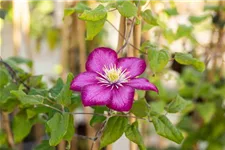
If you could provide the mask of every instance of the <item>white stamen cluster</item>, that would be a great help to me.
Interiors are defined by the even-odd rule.
[[[122,83],[124,83],[128,82],[129,76],[126,75],[128,75],[128,71],[127,73],[125,68],[123,71],[122,68],[117,68],[116,65],[110,65],[109,67],[105,66],[103,68],[104,73],[97,73],[101,76],[97,78],[102,85],[106,85],[107,87],[112,86],[113,89],[114,85],[117,89],[119,86],[123,86]]]

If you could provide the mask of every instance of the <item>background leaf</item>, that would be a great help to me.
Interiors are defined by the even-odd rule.
[[[87,31],[86,40],[93,40],[93,39],[102,29],[105,23],[107,17],[106,17],[102,19],[97,21],[86,21],[86,25]]]
[[[93,115],[93,116],[90,121],[90,125],[92,126],[97,123],[102,123],[106,118],[106,117],[98,115]],[[98,113],[103,114],[105,110],[106,111],[109,110],[105,107],[97,106],[95,107],[94,108],[94,113]]]
[[[16,62],[18,64],[25,64],[30,68],[34,67],[33,66],[33,64],[32,60],[20,57],[13,56],[15,57],[11,57],[7,60],[12,61]]]
[[[136,116],[139,117],[144,117],[148,115],[148,107],[145,99],[143,98],[144,99],[140,99],[136,101],[134,101],[133,105],[130,111],[132,113]]]
[[[178,15],[178,12],[176,7],[172,7],[174,8],[169,8],[164,10],[165,12],[166,13],[170,16],[174,16]]]
[[[205,123],[208,123],[212,118],[216,110],[215,104],[211,102],[207,102],[202,104],[197,104],[196,108],[198,112],[203,119]]]
[[[63,81],[60,77],[56,82],[56,83],[49,91],[49,92],[51,96],[51,97],[55,97],[59,94],[62,89],[64,85]]]
[[[205,69],[205,64],[192,56],[191,54],[180,53],[176,53],[174,58],[175,58],[176,61],[181,64],[186,65],[191,65],[197,70],[201,72],[203,72]]]
[[[68,141],[71,141],[74,135],[75,131],[74,123],[74,119],[73,115],[69,115],[69,119],[67,131],[63,138],[64,139]]]
[[[176,39],[183,38],[181,37],[186,37],[190,36],[193,29],[193,27],[192,26],[188,26],[186,25],[180,24],[178,27],[176,34]]]
[[[131,125],[128,125],[128,126],[125,132],[126,137],[133,142],[137,144],[140,150],[146,150],[146,148],[145,148],[143,140],[141,135],[138,129],[138,123],[137,121],[135,122]]]
[[[137,15],[137,11],[138,9],[137,8],[132,2],[128,1],[124,1],[123,3],[119,5],[117,9],[118,9],[119,12],[122,16],[130,18],[129,17],[137,16],[135,15]]]
[[[79,20],[80,19],[87,21],[98,21],[103,19],[107,16],[107,12],[104,6],[103,5],[99,5],[98,7],[93,10],[86,10],[88,9],[84,10],[84,12],[79,16]]]
[[[175,99],[176,100],[171,101],[165,108],[166,108],[167,112],[172,113],[176,113],[183,110],[189,103],[190,105],[190,101],[188,101],[184,100],[181,96],[177,95]]]
[[[8,75],[4,70],[0,68],[0,85],[1,91],[2,89],[9,81],[9,79]]]
[[[22,141],[29,133],[31,129],[32,125],[32,124],[27,118],[26,112],[22,111],[20,112],[14,117],[12,129],[14,137],[15,142],[18,143]]]
[[[50,146],[55,146],[60,143],[60,142],[66,134],[67,132],[69,121],[69,114],[67,113],[62,114],[58,113],[55,113],[54,115],[47,123],[48,128],[50,132],[50,137],[49,142]]]
[[[145,11],[141,13],[141,15],[145,22],[151,25],[157,26],[158,25],[156,17],[154,16],[153,15],[151,11],[151,10],[148,9],[146,10]]]
[[[152,50],[148,51],[148,58],[150,65],[151,70],[154,72],[158,72],[162,71],[167,64],[169,60],[169,55],[167,51],[165,50],[161,50],[159,51],[155,50]]]
[[[61,104],[66,105],[66,106],[71,104],[72,91],[70,89],[70,84],[73,78],[73,76],[70,72],[67,77],[67,79],[66,83],[62,89],[59,94],[56,98],[57,102]]]
[[[183,138],[183,136],[181,132],[174,126],[173,125],[167,118],[166,116],[162,115],[158,116],[153,116],[152,119],[153,123],[157,133],[162,136],[171,140],[179,144],[182,142]]]
[[[11,91],[12,94],[16,96],[21,103],[22,105],[26,106],[38,104],[42,104],[44,100],[44,97],[43,97],[39,95],[26,95],[23,91],[19,90],[17,91]]]
[[[109,119],[106,126],[104,131],[103,132],[103,136],[102,134],[100,145],[100,149],[114,142],[121,137],[124,132],[126,128],[128,123],[128,119],[124,117],[116,116],[110,118]]]
[[[202,15],[200,16],[191,16],[189,17],[189,21],[194,24],[200,23],[205,20],[210,16],[208,15]]]
[[[65,8],[64,11],[64,18],[66,16],[70,16],[71,15],[75,12],[79,13],[83,13],[85,10],[90,10],[90,8],[86,5],[81,2],[78,2],[75,7],[71,8]]]

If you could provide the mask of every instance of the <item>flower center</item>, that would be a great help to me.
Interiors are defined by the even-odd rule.
[[[100,81],[98,82],[104,84],[102,85],[110,86],[112,85],[118,88],[118,86],[124,86],[120,83],[124,83],[128,82],[129,76],[126,75],[128,75],[128,71],[127,73],[125,68],[125,70],[122,70],[122,68],[117,68],[116,65],[110,65],[109,67],[105,66],[104,67],[103,69],[104,73],[100,73],[98,74],[102,77],[98,77],[96,78]]]
[[[116,70],[112,70],[114,69],[110,70],[109,70],[106,75],[110,82],[114,82],[118,81],[120,76],[120,72]]]

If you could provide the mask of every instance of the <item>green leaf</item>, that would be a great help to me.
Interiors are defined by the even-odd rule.
[[[144,98],[139,100],[138,100],[134,102],[132,107],[130,111],[132,113],[136,116],[139,117],[144,117],[148,115],[148,107],[145,99]]]
[[[17,99],[9,97],[8,97],[5,103],[1,103],[0,101],[0,108],[1,110],[9,112],[9,113],[14,111],[15,109],[20,103]]]
[[[50,146],[55,146],[60,143],[60,142],[66,134],[67,132],[69,122],[69,118],[70,118],[68,113],[61,114],[59,113],[55,113],[54,115],[47,123],[48,128],[50,132],[50,138],[49,142]]]
[[[55,147],[51,147],[49,144],[49,141],[48,140],[44,140],[40,143],[42,144],[40,144],[33,149],[36,150],[55,150]]]
[[[176,113],[183,110],[189,103],[190,105],[190,101],[187,101],[180,96],[178,94],[175,99],[175,100],[172,101],[164,108],[168,111],[166,112],[172,113]]]
[[[69,115],[69,122],[68,126],[67,131],[63,138],[64,140],[71,141],[73,137],[75,132],[74,121],[73,115]]]
[[[194,59],[192,63],[192,66],[197,70],[200,72],[203,72],[205,70],[205,66],[204,62],[199,61],[198,59]]]
[[[38,106],[27,109],[26,108],[27,117],[28,119],[32,118],[37,115],[43,113],[51,113],[52,111],[52,109],[45,106],[38,105]]]
[[[179,63],[183,65],[191,65],[193,61],[193,56],[190,54],[180,53],[176,53],[175,56],[175,60]]]
[[[117,8],[119,12],[122,16],[126,17],[130,18],[128,17],[136,16],[137,15],[137,11],[138,9],[137,8],[132,2],[128,1],[124,1],[122,4],[117,7]]]
[[[38,87],[42,86],[42,79],[43,75],[37,75],[35,76],[31,76],[29,79],[29,85],[32,87]]]
[[[107,16],[104,16],[106,17],[102,19],[97,21],[86,21],[87,32],[86,39],[87,40],[93,40],[93,39],[102,29],[105,23]]]
[[[149,41],[146,41],[142,43],[141,46],[141,51],[143,52],[147,52],[149,50],[157,50],[157,46]]]
[[[205,5],[204,7],[204,11],[210,10],[211,11],[216,11],[220,10],[220,6],[216,5]]]
[[[180,53],[176,53],[174,58],[175,58],[176,61],[181,64],[186,65],[191,65],[197,70],[201,72],[203,72],[205,69],[205,64],[192,56],[191,54]]]
[[[27,117],[29,119],[33,118],[36,114],[36,112],[32,109],[26,109]]]
[[[163,112],[164,110],[165,105],[166,105],[164,101],[154,101],[150,103],[151,109],[149,110],[151,110],[150,114],[152,115],[152,113],[158,113],[159,114]]]
[[[109,3],[115,1],[113,0],[97,0],[98,2],[103,3]]]
[[[66,107],[68,107],[70,111],[72,111],[76,108],[82,106],[81,98],[79,94],[77,93],[72,93],[71,102],[72,103],[68,106]]]
[[[143,33],[144,32],[148,31],[154,27],[154,25],[149,25],[151,24],[144,23],[142,29]]]
[[[0,109],[4,110],[5,111],[11,112],[19,102],[20,101],[16,100],[16,97],[10,93],[13,90],[17,90],[18,86],[19,85],[17,85],[13,82],[10,83],[5,86],[5,87],[0,89]]]
[[[63,88],[60,92],[58,96],[56,98],[57,102],[59,102],[61,104],[66,105],[70,105],[71,103],[72,91],[70,89],[70,85],[73,78],[73,76],[70,72],[67,77],[67,79],[66,83]]]
[[[95,115],[94,114],[90,121],[90,125],[92,126],[97,123],[101,123],[107,118],[105,116]],[[94,113],[103,114],[105,110],[106,112],[107,110],[107,108],[105,107],[98,106],[100,107],[95,107],[94,109]]]
[[[0,71],[0,85],[1,91],[3,87],[9,82],[9,78],[7,73],[2,69]]]
[[[176,39],[178,39],[182,37],[185,37],[190,36],[193,29],[193,27],[191,26],[189,26],[181,24],[180,26],[179,24],[176,34]]]
[[[74,8],[65,8],[64,11],[64,17],[67,16],[69,16],[76,12],[78,13],[82,13],[86,10],[90,10],[90,8],[88,6],[81,2],[79,2],[79,4],[78,2]]]
[[[150,65],[151,70],[154,72],[159,72],[164,69],[164,68],[167,64],[169,60],[169,55],[167,51],[165,50],[161,50],[159,51],[155,50],[151,50],[149,51],[148,52],[148,58]]]
[[[202,15],[200,16],[191,16],[189,17],[189,21],[194,24],[200,23],[205,20],[210,16],[208,15]]]
[[[90,10],[90,8],[88,6],[81,2],[77,3],[77,5],[75,7],[75,11],[78,13],[82,13],[86,10]]]
[[[163,34],[165,38],[168,42],[169,44],[175,41],[176,40],[176,36],[173,31],[172,29],[168,28],[167,28],[163,30]]]
[[[15,142],[18,143],[22,141],[29,133],[31,129],[32,125],[32,124],[27,118],[26,112],[22,111],[23,112],[19,112],[14,118],[12,128],[13,133]]]
[[[93,10],[84,10],[84,12],[79,16],[79,20],[80,19],[87,21],[98,21],[104,19],[107,15],[107,11],[103,5],[99,5],[98,7]]]
[[[18,57],[10,57],[8,60],[16,62],[18,64],[25,64],[30,68],[32,68],[33,64],[32,60],[24,58]]]
[[[162,115],[158,116],[153,116],[152,118],[153,124],[155,128],[157,133],[162,136],[171,140],[179,144],[182,142],[183,138],[183,136],[181,132],[174,126],[173,125],[168,119],[166,116]]]
[[[136,6],[140,5],[141,6],[145,5],[147,2],[147,0],[142,0],[138,1],[134,1],[134,2],[136,5]]]
[[[103,134],[101,138],[100,149],[101,149],[106,146],[114,142],[121,137],[124,132],[126,128],[128,123],[128,119],[124,117],[119,116],[115,116],[110,118],[109,119],[107,123],[106,127],[103,132]]]
[[[50,96],[56,98],[54,97],[58,97],[57,96],[60,92],[62,89],[64,85],[63,81],[60,77],[56,82],[56,84],[49,90]]]
[[[206,102],[206,103],[197,104],[196,109],[200,115],[203,119],[205,123],[207,123],[211,120],[213,116],[216,111],[216,108],[214,103],[210,102]]]
[[[40,95],[44,97],[48,97],[49,93],[47,89],[43,89],[31,88],[28,94],[29,95]]]
[[[138,123],[137,121],[135,122],[131,125],[128,125],[128,126],[125,132],[125,136],[131,141],[137,144],[140,150],[146,150],[146,148],[145,148],[143,140],[141,135],[138,129]]]
[[[44,100],[44,97],[43,97],[39,95],[27,95],[22,91],[21,90],[15,91],[16,90],[12,91],[11,90],[11,94],[15,95],[22,104],[23,105],[25,106],[30,105],[42,104]]]
[[[174,8],[169,8],[164,10],[165,12],[166,13],[170,16],[174,16],[178,15],[178,13],[176,7],[172,7]]]
[[[64,17],[72,15],[74,12],[75,14],[75,8],[65,8],[64,11]]]
[[[112,8],[115,9],[117,8],[118,4],[119,3],[113,2],[112,3],[108,3],[105,7],[108,11]]]
[[[157,26],[158,25],[156,17],[154,16],[153,15],[151,11],[151,10],[148,9],[146,10],[145,11],[141,13],[141,15],[145,22],[151,25]]]

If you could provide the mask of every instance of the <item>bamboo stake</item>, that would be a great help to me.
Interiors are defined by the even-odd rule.
[[[14,149],[15,147],[15,146],[12,133],[10,126],[9,114],[6,112],[2,112],[2,116],[3,120],[2,118],[2,124],[3,128],[5,131],[7,135],[7,140],[9,148],[10,148]]]
[[[224,59],[223,61],[223,56],[225,53],[225,49],[223,48],[224,46],[224,42],[223,42],[225,39],[224,40],[225,35],[225,31],[224,28],[220,28],[219,33],[218,46],[218,50],[220,54],[221,64],[219,71],[219,75],[221,79],[224,75],[225,65]],[[219,11],[221,20],[225,20],[225,12],[222,10]],[[224,9],[225,3],[224,1],[220,1],[220,5],[222,9],[223,7]]]
[[[80,72],[84,72],[85,70],[86,56],[87,58],[86,53],[86,49],[85,32],[85,25],[84,21],[78,19],[77,25],[78,35],[78,39],[79,43],[78,44],[79,52],[79,56]],[[90,136],[94,136],[95,131],[96,133],[95,129],[89,126],[89,122],[91,118],[91,116],[86,115],[85,118],[86,124],[87,136],[92,137]],[[92,111],[89,107],[85,107],[84,109],[84,113],[87,113]],[[95,144],[93,148],[95,150],[99,149],[98,148],[98,144]],[[92,144],[92,141],[88,141],[88,147],[90,148]]]
[[[133,57],[134,55],[134,51],[133,46],[132,48],[129,44],[127,47],[127,57]],[[128,38],[129,34],[128,36],[130,29],[131,31],[132,26],[132,22],[129,20],[127,20],[127,31],[129,31],[125,33],[127,33],[126,38]],[[130,40],[129,38],[129,43],[133,44],[133,37],[132,39],[133,35],[134,34],[130,33],[132,34]]]
[[[21,6],[19,2],[18,1],[14,1],[12,2],[13,8],[13,53],[16,57],[17,56],[21,47],[21,43],[20,26],[20,6]],[[10,127],[10,123],[9,114],[6,112],[2,112],[2,122],[3,128],[5,131],[7,136],[7,140],[9,148],[15,149],[15,145],[12,132]]]
[[[139,49],[140,49],[141,39],[141,23],[139,24],[135,24],[133,30],[133,43],[134,47],[135,47]],[[129,55],[128,56],[140,57],[139,56],[139,51],[138,51],[133,48],[129,51],[131,51]],[[130,150],[135,150],[137,149],[137,145],[135,143],[131,142],[130,143]],[[142,7],[138,6],[138,18],[140,18],[141,8]],[[135,118],[131,118],[130,121],[131,122],[135,122],[136,120]],[[138,96],[136,92],[135,95],[134,99],[137,100],[138,98]]]
[[[122,37],[120,34],[118,34],[118,38],[117,51],[123,46],[124,42],[124,38],[123,37],[125,37],[126,27],[126,18],[122,16],[120,18],[119,32],[120,33],[124,36]],[[122,56],[121,52],[119,55],[120,56]]]
[[[32,52],[30,45],[30,17],[29,4],[28,0],[24,0],[21,6],[21,14],[24,14],[22,15],[21,16],[21,22],[22,22],[21,26],[23,35],[24,35],[24,39],[26,48],[26,53],[28,58],[32,60],[33,56],[32,57]],[[36,143],[40,143],[44,134],[44,128],[42,124],[36,124],[34,127],[34,135],[36,142]],[[34,71],[31,67],[31,74]]]
[[[66,77],[66,75],[69,69],[69,63],[68,58],[69,58],[70,42],[70,24],[71,26],[70,19],[72,18],[68,17],[65,17],[64,20],[64,22],[62,30],[62,42],[61,57],[62,55],[61,60],[61,64],[63,68],[63,72],[62,72],[61,76],[64,80]],[[65,141],[61,141],[58,146],[58,150],[65,150],[66,148],[66,143]],[[70,3],[66,2],[64,3],[64,7],[68,7]]]
[[[80,51],[79,55],[80,63],[79,62],[80,66],[80,72],[84,72],[85,71],[86,55],[85,36],[84,38],[85,31],[84,24],[82,22],[84,21],[79,20],[78,27],[79,31],[78,35],[79,41],[79,53]],[[95,130],[94,128],[90,127],[89,122],[91,118],[91,116],[87,115],[86,114],[85,118],[87,134],[88,137],[90,137],[94,136]],[[92,111],[91,108],[87,107],[84,107],[84,113],[88,113]],[[90,148],[92,144],[92,141],[89,140],[88,143],[88,147]],[[98,144],[95,144],[93,148],[95,150],[99,149],[98,148]],[[83,33],[83,38],[82,36]]]
[[[32,59],[32,52],[30,48],[30,17],[29,4],[28,0],[24,0],[22,4],[21,5],[21,24],[22,32],[24,36],[26,48],[26,52],[28,56],[29,59]]]
[[[13,52],[15,56],[17,56],[21,47],[21,37],[20,30],[21,24],[20,19],[21,15],[20,17],[21,13],[20,15],[21,6],[21,2],[14,0],[16,1],[12,1],[13,7],[13,43],[14,49],[13,49],[14,51]]]
[[[80,67],[80,71],[83,72],[85,71],[86,55],[86,51],[85,36],[85,25],[84,21],[80,20],[78,20],[77,25],[78,34],[78,38],[79,44],[78,43],[79,51],[80,56],[79,54],[80,63],[79,61]]]
[[[58,150],[65,150],[66,148],[65,149],[66,145],[66,142],[64,140],[60,142],[58,146],[57,145]]]
[[[69,42],[69,38],[70,34],[69,31],[70,23],[70,19],[69,17],[65,17],[64,20],[64,22],[62,30],[62,42],[61,57],[61,64],[63,68],[63,71],[61,76],[65,79],[67,71],[68,71],[68,58]],[[66,2],[64,4],[66,8],[68,5],[68,3]]]
[[[141,23],[139,24],[135,24],[133,32],[133,42],[135,47],[139,49],[140,49],[141,39]],[[137,50],[134,51],[134,56],[137,57],[139,57],[139,51]],[[141,7],[139,7],[138,10],[138,18],[140,18]]]

